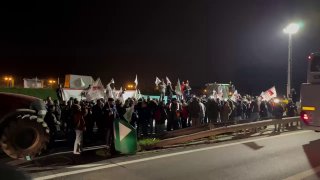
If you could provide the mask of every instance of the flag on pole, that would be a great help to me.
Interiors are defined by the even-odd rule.
[[[134,113],[134,106],[130,106],[132,107],[126,108],[126,113],[122,116],[129,122],[131,122],[133,111]]]
[[[268,101],[272,99],[273,98],[277,97],[277,93],[274,85],[273,87],[272,87],[266,91],[261,94],[262,100]]]
[[[112,78],[110,82],[110,84],[114,84],[115,82],[113,78]]]
[[[107,84],[106,89],[106,98],[114,98],[113,89],[112,91],[111,85],[111,81]]]
[[[234,102],[238,102],[236,101],[238,100],[240,96],[237,91],[236,89],[230,99]]]
[[[104,87],[99,77],[92,85],[90,89],[88,91],[86,95],[86,99],[90,101],[95,100],[102,98],[104,98],[105,94],[104,93]]]
[[[217,97],[217,93],[214,89],[211,96],[209,96],[209,97],[215,100],[219,97]]]
[[[168,77],[166,76],[167,85],[168,84],[172,84]]]
[[[138,84],[138,81],[137,74],[134,81],[135,85],[136,88]]]
[[[179,79],[178,78],[177,85],[175,86],[175,90],[176,94],[182,96],[181,84]]]
[[[216,96],[218,99],[223,100],[223,91],[221,86],[218,86],[218,92]]]
[[[157,87],[160,83],[161,81],[157,76],[155,82],[155,83]]]

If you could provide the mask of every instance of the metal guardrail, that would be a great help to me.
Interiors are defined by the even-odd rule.
[[[299,117],[289,117],[291,118],[276,119],[266,120],[255,122],[243,124],[232,125],[225,127],[216,128],[208,130],[201,131],[199,132],[200,129],[206,127],[191,128],[183,131],[183,130],[180,131],[175,134],[176,135],[193,132],[194,131],[199,131],[191,134],[182,135],[177,137],[175,137],[162,140],[154,145],[153,147],[162,147],[171,145],[184,143],[189,141],[207,137],[223,134],[227,133],[231,133],[239,131],[248,129],[252,129],[266,126],[278,124],[286,124],[294,122],[298,122],[300,121]],[[175,135],[172,131],[171,136]]]
[[[160,135],[160,138],[163,139],[171,138],[179,136],[191,134],[202,131],[209,130],[210,128],[211,127],[207,124],[204,124],[206,125],[202,125],[197,127],[189,127],[181,129],[170,131],[165,132],[164,134]]]

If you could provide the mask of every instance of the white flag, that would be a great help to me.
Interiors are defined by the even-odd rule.
[[[111,82],[109,82],[106,87],[106,98],[114,98],[113,90],[112,90],[111,86]]]
[[[110,82],[110,84],[114,84],[115,82],[113,78],[112,78]]]
[[[233,94],[230,99],[234,102],[238,102],[236,101],[238,100],[240,96],[237,91],[237,89]]]
[[[223,91],[221,86],[218,86],[218,90],[217,97],[219,100],[223,100]]]
[[[211,96],[209,96],[209,97],[215,100],[219,97],[217,97],[217,93],[214,89]]]
[[[262,100],[268,101],[272,99],[273,98],[277,97],[277,93],[274,85],[273,87],[269,89],[261,94]]]
[[[157,76],[155,82],[155,83],[157,87],[160,83],[161,81]]]
[[[137,100],[141,98],[141,95],[139,90],[137,89],[136,89],[132,96],[132,98],[135,98]]]
[[[168,84],[172,84],[168,77],[166,76],[167,85]]]
[[[176,94],[181,96],[182,95],[181,84],[179,79],[178,79],[176,87],[175,85],[175,90]]]
[[[133,111],[134,113],[134,106],[130,106],[132,107],[126,108],[126,113],[122,116],[129,122],[131,122]]]
[[[86,99],[89,101],[96,100],[102,98],[104,98],[105,94],[104,93],[104,87],[99,77],[92,85],[90,89],[88,91],[86,95]]]
[[[137,74],[134,81],[135,85],[136,88],[138,84],[138,81]]]

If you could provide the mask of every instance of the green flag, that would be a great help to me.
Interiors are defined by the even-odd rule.
[[[119,152],[123,154],[135,154],[137,150],[137,138],[136,129],[130,125],[127,121],[119,119],[118,119],[114,121],[114,129],[115,149]]]

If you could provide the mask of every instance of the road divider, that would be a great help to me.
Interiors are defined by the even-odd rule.
[[[242,131],[246,132],[245,131],[249,129],[255,129],[271,125],[279,124],[283,124],[283,125],[296,122],[297,124],[300,120],[299,117],[288,117],[290,118],[276,119],[266,120],[254,122],[243,124],[232,125],[224,127],[214,128],[215,129],[203,130],[207,128],[207,127],[190,128],[186,130],[180,130],[167,135],[168,136],[173,138],[164,139],[153,145],[153,148],[161,148],[167,146],[179,144],[188,142],[194,140],[227,133],[232,133]],[[172,136],[176,136],[174,135],[180,135],[176,137]]]

